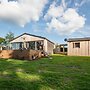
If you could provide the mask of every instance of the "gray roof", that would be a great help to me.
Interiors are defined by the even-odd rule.
[[[60,46],[67,46],[67,44],[60,44]]]
[[[80,41],[90,41],[90,37],[86,37],[84,38],[70,38],[66,41],[69,42]]]

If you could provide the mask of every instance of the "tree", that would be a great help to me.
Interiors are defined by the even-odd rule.
[[[14,40],[14,33],[10,32],[8,32],[5,37],[6,44],[7,43],[9,43],[13,38]]]
[[[10,49],[11,48],[11,44],[9,43],[13,38],[14,40],[14,33],[10,32],[8,32],[5,37],[5,40],[3,44],[6,46],[6,49]]]
[[[6,40],[4,38],[0,37],[0,44],[1,44]]]
[[[66,43],[67,39],[67,38],[65,38],[64,40]]]

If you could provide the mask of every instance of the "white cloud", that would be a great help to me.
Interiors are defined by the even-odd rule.
[[[27,23],[31,21],[38,21],[39,19],[42,14],[42,12],[46,3],[47,3],[47,0],[21,0],[13,1],[15,0],[10,1],[6,0],[0,0],[1,4],[0,2],[0,19],[3,20],[7,20],[12,21],[19,24],[21,26],[23,26]]]
[[[52,4],[49,9],[46,15],[45,14],[45,18],[48,17],[52,20],[51,21],[49,20],[51,22],[48,22],[48,18],[46,19],[48,23],[47,22],[48,30],[49,32],[53,30],[57,32],[59,34],[67,34],[67,35],[72,33],[80,29],[81,28],[83,28],[85,24],[85,17],[80,15],[79,14],[76,9],[72,8],[66,8],[65,1],[64,3],[63,1],[64,5],[64,7],[61,2],[61,5],[57,6],[54,5],[56,4]]]
[[[56,2],[53,2],[53,4],[51,4],[48,11],[46,15],[44,16],[45,20],[47,20],[53,17],[59,17],[63,14],[64,10],[63,5],[65,8],[64,0],[62,3],[64,4],[61,5],[56,7],[55,4],[56,6]]]
[[[89,2],[90,0],[76,0],[75,4],[75,8],[78,9],[80,8],[78,7],[82,7],[84,4]]]
[[[67,8],[67,3],[65,3],[65,0],[62,0],[61,4],[64,9]]]
[[[77,7],[72,8],[68,8],[68,3],[70,6],[71,0],[70,0],[66,3],[65,1],[67,0],[62,0],[61,4],[60,5],[56,5],[56,1],[58,0],[54,0],[54,1],[50,6],[47,12],[44,17],[45,20],[47,21],[48,31],[54,30],[59,34],[69,34],[74,32],[80,29],[81,28],[83,28],[85,23],[85,17],[81,15],[79,15],[78,11],[76,9],[81,6],[85,3],[85,0],[81,0],[81,2],[80,3],[76,2],[75,1],[75,6]],[[6,0],[0,0],[0,20],[8,20],[20,25],[20,26],[24,27],[26,23],[28,23],[32,21],[36,21],[35,22],[39,20],[43,13],[43,10],[46,4],[50,0],[8,0],[10,1]],[[90,1],[90,0],[88,0],[86,1]],[[77,1],[79,0],[75,0]]]

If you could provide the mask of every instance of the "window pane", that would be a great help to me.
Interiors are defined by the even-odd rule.
[[[30,44],[30,49],[35,50],[35,41],[31,41]]]
[[[37,41],[37,50],[43,50],[43,42],[41,41]]]

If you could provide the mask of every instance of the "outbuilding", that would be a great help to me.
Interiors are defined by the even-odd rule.
[[[90,56],[90,37],[88,38],[71,38],[67,40],[68,44],[68,55],[73,56]]]

